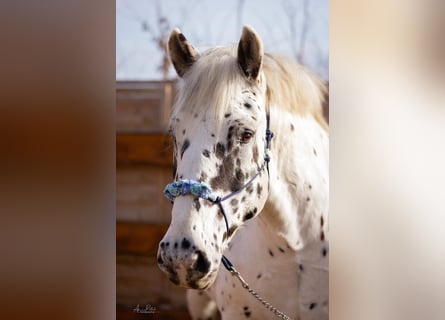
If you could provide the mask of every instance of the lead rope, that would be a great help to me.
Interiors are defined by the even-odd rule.
[[[249,284],[247,283],[241,275],[234,267],[230,261],[223,255],[222,258],[222,262],[226,269],[241,282],[243,288],[247,290],[252,296],[256,298],[259,302],[276,316],[282,319],[289,320],[294,320],[279,310],[260,296],[257,292],[250,288]]]
[[[270,303],[264,299],[254,290],[248,284],[241,275],[235,268],[228,258],[223,255],[221,260],[225,268],[235,277],[239,280],[243,288],[245,289],[255,298],[266,308],[270,311],[276,316],[282,319],[289,320],[294,320],[288,316],[284,313],[279,310]],[[266,150],[265,161],[262,167],[257,174],[263,170],[266,165],[267,169],[269,175],[270,148],[270,143],[273,137],[273,133],[270,130],[270,117],[268,112],[267,114],[266,145]],[[221,202],[219,200],[218,204],[223,214],[224,218],[226,222],[227,231],[228,233],[228,228],[227,219],[223,210]]]

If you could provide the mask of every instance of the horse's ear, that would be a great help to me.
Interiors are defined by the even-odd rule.
[[[240,40],[238,46],[238,63],[246,76],[250,80],[256,80],[260,73],[262,65],[263,57],[263,44],[261,39],[254,29],[249,26],[244,26]]]
[[[187,69],[199,58],[199,54],[198,50],[193,47],[178,28],[175,28],[171,33],[168,42],[168,47],[170,58],[173,64],[178,75],[182,77]]]

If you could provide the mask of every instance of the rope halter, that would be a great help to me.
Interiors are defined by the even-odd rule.
[[[251,185],[266,167],[269,175],[269,164],[271,157],[270,147],[273,134],[270,128],[270,117],[268,113],[266,116],[267,123],[266,134],[266,144],[264,162],[255,175],[240,188],[222,197],[214,194],[210,186],[203,182],[186,179],[182,179],[166,185],[164,189],[164,195],[173,203],[176,197],[180,196],[191,195],[195,197],[204,199],[218,205],[225,222],[227,233],[227,238],[229,235],[229,224],[222,202],[230,198],[239,193]]]

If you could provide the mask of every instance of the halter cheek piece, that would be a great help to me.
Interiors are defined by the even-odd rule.
[[[264,162],[255,175],[240,188],[222,197],[214,194],[209,185],[205,183],[192,180],[184,179],[176,181],[167,185],[164,190],[164,195],[173,203],[175,198],[178,196],[182,196],[190,194],[196,197],[207,200],[219,206],[222,215],[224,219],[227,232],[227,236],[229,236],[229,226],[228,221],[222,202],[232,197],[241,192],[253,183],[254,181],[266,167],[269,176],[269,167],[268,165],[271,158],[270,144],[273,137],[273,133],[270,129],[270,116],[268,113],[266,116],[267,125],[266,130],[266,145]],[[222,260],[223,265],[230,271],[234,268],[233,267],[229,260],[223,255]]]

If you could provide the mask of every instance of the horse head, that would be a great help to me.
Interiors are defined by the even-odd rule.
[[[266,79],[262,70],[263,48],[261,39],[251,27],[245,26],[238,45],[210,49],[200,54],[177,28],[172,31],[168,43],[170,58],[180,79],[179,89],[170,120],[170,132],[174,142],[174,182],[165,189],[173,203],[171,223],[159,246],[158,255],[158,264],[174,284],[189,288],[205,289],[214,282],[223,255],[236,231],[248,220],[258,215],[264,206],[268,195],[268,173],[266,169],[269,157],[268,148],[270,137],[268,127]]]

